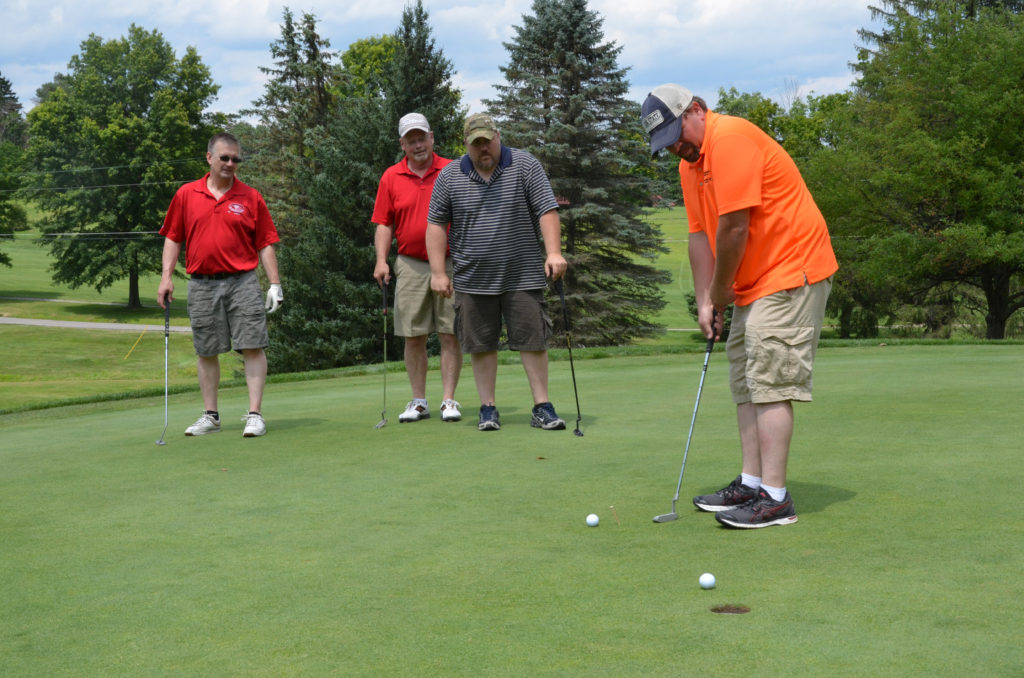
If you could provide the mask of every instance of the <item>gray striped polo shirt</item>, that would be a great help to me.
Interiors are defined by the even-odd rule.
[[[427,222],[434,224],[450,224],[448,239],[453,265],[453,286],[456,291],[474,294],[500,294],[507,291],[541,289],[546,286],[545,265],[546,256],[539,226],[539,217],[558,206],[546,174],[540,162],[528,152],[502,145],[500,159],[489,181],[484,181],[474,168],[468,154],[443,168],[434,184]]]

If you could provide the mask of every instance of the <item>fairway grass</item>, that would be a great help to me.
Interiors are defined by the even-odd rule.
[[[731,532],[692,508],[689,497],[720,488],[739,472],[734,411],[727,390],[724,354],[712,355],[681,493],[678,521],[658,525],[651,518],[670,510],[702,362],[699,353],[581,360],[576,366],[585,437],[572,436],[575,413],[568,363],[551,363],[552,397],[570,430],[552,433],[529,428],[529,392],[520,366],[501,364],[497,383],[502,431],[477,432],[471,370],[465,370],[459,392],[466,418],[454,425],[439,421],[436,370],[428,377],[435,417],[415,424],[397,424],[409,390],[403,375],[389,375],[388,424],[379,431],[382,373],[268,385],[264,408],[269,432],[265,438],[242,439],[244,388],[223,389],[220,406],[224,432],[194,439],[181,435],[202,408],[197,393],[172,395],[166,447],[154,445],[163,427],[163,396],[0,416],[0,599],[0,665],[5,676],[796,676],[1020,676],[1023,670],[1024,523],[1012,502],[998,500],[1020,458],[1023,353],[1018,345],[830,348],[819,351],[814,404],[798,404],[789,482],[800,520],[794,526]],[[748,606],[749,615],[717,615],[709,609],[724,604]],[[717,575],[717,588],[702,591],[696,580],[705,570]],[[602,518],[598,528],[584,526],[591,511]]]

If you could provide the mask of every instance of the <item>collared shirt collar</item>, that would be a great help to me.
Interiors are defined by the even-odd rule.
[[[440,156],[435,152],[433,152],[431,165],[428,170],[427,174],[440,171],[442,167]],[[401,167],[403,172],[414,176],[418,176],[415,172],[410,169],[408,163],[408,158],[403,156],[402,160],[400,161]]]
[[[512,164],[512,154],[510,148],[502,144],[499,161],[494,173],[490,176],[492,181],[503,172],[505,168]],[[475,176],[479,178],[480,176],[475,170],[468,153],[463,155],[460,161],[460,171],[467,176],[471,177]]]

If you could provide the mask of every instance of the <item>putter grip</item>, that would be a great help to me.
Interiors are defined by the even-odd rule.
[[[713,309],[712,316],[712,337],[707,340],[706,348],[706,352],[710,353],[712,350],[715,343],[714,334],[714,327],[716,319],[719,315],[718,311]]]

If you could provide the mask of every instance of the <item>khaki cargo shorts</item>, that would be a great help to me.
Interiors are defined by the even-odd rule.
[[[414,337],[429,335],[433,333],[454,334],[454,326],[455,314],[452,300],[433,292],[430,285],[431,279],[429,262],[400,254],[396,259],[394,269],[396,279],[395,300],[394,331],[397,336]],[[451,259],[446,262],[447,273],[451,276]]]
[[[812,371],[823,322],[826,303],[832,287],[832,277],[817,283],[779,292],[756,300],[748,306],[735,306],[726,351],[730,369],[730,387],[735,404],[752,403],[759,404],[786,401],[812,401]]]

